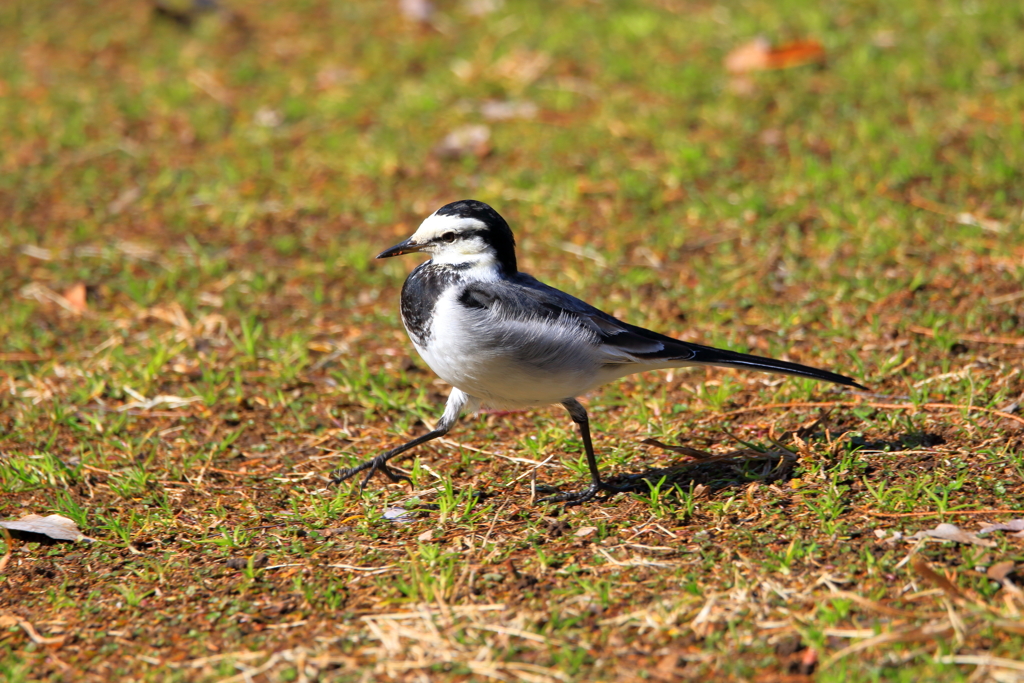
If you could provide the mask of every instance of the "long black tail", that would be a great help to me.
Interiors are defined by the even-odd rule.
[[[809,378],[866,390],[866,388],[848,377],[833,372],[795,363],[762,357],[684,342],[679,341],[675,343],[684,345],[693,352],[692,362],[718,366],[741,368]]]

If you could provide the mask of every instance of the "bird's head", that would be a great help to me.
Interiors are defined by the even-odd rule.
[[[425,252],[431,254],[435,263],[466,267],[498,268],[507,276],[517,272],[514,236],[506,221],[490,205],[474,200],[462,200],[445,205],[424,220],[414,234],[406,240],[380,253],[376,258],[386,258],[412,252]]]

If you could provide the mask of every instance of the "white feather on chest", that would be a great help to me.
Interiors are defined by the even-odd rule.
[[[424,361],[445,381],[491,406],[501,408],[520,408],[552,404],[583,394],[605,381],[602,366],[605,360],[594,335],[576,325],[560,324],[558,320],[539,318],[515,319],[502,315],[500,309],[467,308],[457,300],[461,287],[455,286],[445,291],[439,299],[433,312],[429,335],[425,345],[414,344]]]

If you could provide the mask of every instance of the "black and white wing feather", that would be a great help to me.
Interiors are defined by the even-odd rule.
[[[638,367],[620,374],[628,374],[649,368],[696,365],[735,367],[811,378],[854,387],[863,388],[847,376],[794,363],[709,347],[682,341],[623,322],[575,297],[547,285],[524,273],[518,273],[509,279],[471,282],[464,285],[458,295],[458,302],[473,321],[480,339],[488,339],[495,347],[514,351],[522,361],[538,366],[565,367],[575,365],[565,357],[568,349],[577,349],[581,356],[579,363],[597,363],[607,369],[618,365]]]

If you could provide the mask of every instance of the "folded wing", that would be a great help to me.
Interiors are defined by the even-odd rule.
[[[509,334],[525,335],[524,343],[542,347],[552,346],[543,355],[549,358],[557,347],[570,340],[588,346],[603,365],[635,365],[663,366],[670,364],[732,367],[805,377],[863,389],[851,378],[832,372],[794,363],[695,344],[679,340],[623,322],[577,298],[546,285],[523,273],[518,273],[513,280],[468,283],[460,294],[458,303],[467,308],[489,313],[490,323],[504,330],[505,343],[510,343]],[[562,350],[571,356],[573,351],[561,345]]]

